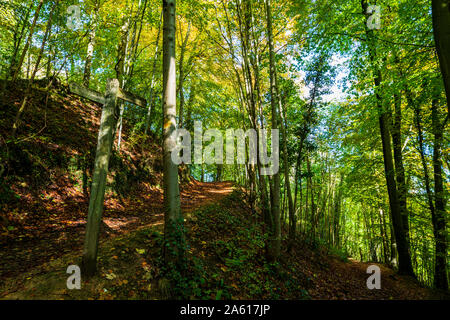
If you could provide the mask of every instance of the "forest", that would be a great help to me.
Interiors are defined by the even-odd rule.
[[[449,299],[449,269],[450,111],[450,0],[87,0],[0,0],[0,299],[103,300],[187,300],[386,300]]]

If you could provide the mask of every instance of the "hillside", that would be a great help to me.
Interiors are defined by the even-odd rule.
[[[32,99],[24,115],[25,121],[18,131],[18,141],[14,144],[5,142],[9,135],[17,106],[22,102],[25,83],[20,83],[13,89],[6,92],[6,98],[0,101],[0,125],[1,163],[4,170],[0,186],[0,202],[1,222],[0,244],[3,248],[0,252],[0,278],[17,274],[50,259],[81,246],[84,232],[88,207],[88,187],[91,181],[92,168],[96,145],[101,106],[82,99],[69,93],[68,88],[59,84],[47,92],[41,84],[47,83],[41,80],[33,90]],[[161,147],[150,138],[130,137],[125,123],[124,140],[120,156],[115,151],[111,158],[108,184],[103,217],[106,236],[112,235],[118,230],[132,228],[152,222],[156,214],[161,214],[162,207],[161,172]],[[193,184],[184,187],[187,191],[192,188]]]
[[[267,263],[264,256],[266,234],[260,215],[252,215],[244,190],[233,182],[202,183],[193,179],[181,185],[181,203],[186,222],[186,269],[178,273],[165,270],[161,260],[161,249],[163,241],[163,195],[161,187],[161,149],[153,137],[145,138],[131,134],[125,125],[123,146],[120,154],[113,154],[105,204],[99,258],[99,275],[87,282],[83,282],[82,290],[66,290],[66,266],[79,263],[84,236],[88,203],[88,190],[101,108],[70,94],[65,86],[58,84],[48,92],[38,85],[33,91],[31,103],[23,116],[26,120],[18,132],[18,141],[15,145],[5,142],[17,107],[23,97],[23,87],[18,84],[0,103],[0,130],[2,149],[2,162],[8,179],[2,179],[0,199],[1,224],[0,251],[0,297],[4,299],[165,299],[170,297],[192,299],[417,299],[446,298],[438,293],[422,287],[412,278],[397,275],[388,267],[378,264],[382,271],[382,290],[368,290],[366,286],[367,268],[371,263],[363,263],[350,259],[338,252],[332,253],[323,247],[311,245],[299,238],[289,254],[283,249],[278,263]]]

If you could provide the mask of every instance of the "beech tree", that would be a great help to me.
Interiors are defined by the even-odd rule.
[[[176,5],[175,0],[163,0],[163,101],[164,123],[163,135],[164,195],[165,212],[164,219],[164,235],[165,239],[164,248],[164,255],[166,263],[181,263],[184,253],[184,243],[183,217],[181,212],[177,165],[171,160],[171,154],[176,145],[176,136],[175,131],[177,127],[176,118],[176,71],[175,48],[175,15]]]
[[[276,71],[272,29],[272,23],[271,4],[270,0],[265,1],[266,8],[269,51],[270,63],[270,97],[272,112],[271,111],[272,119],[272,129],[277,130],[279,120],[278,111],[279,107],[278,102],[278,96],[276,88]],[[270,259],[277,260],[281,249],[281,235],[280,212],[280,177],[279,172],[275,172],[272,177],[273,181],[273,186],[271,206],[271,212],[273,220],[272,232],[271,235],[273,238],[269,248],[269,255]]]
[[[395,171],[393,161],[391,142],[389,127],[389,120],[385,104],[382,99],[381,94],[379,91],[382,80],[382,75],[380,69],[376,66],[378,62],[376,47],[376,41],[373,34],[375,32],[367,27],[367,23],[369,15],[367,2],[365,0],[361,1],[363,13],[367,16],[366,23],[367,44],[369,48],[369,58],[372,65],[373,79],[375,87],[376,105],[377,107],[382,145],[386,182],[388,191],[390,208],[393,223],[393,227],[399,255],[399,271],[405,274],[414,275],[412,267],[409,247],[406,236],[401,210],[397,185],[395,178]]]

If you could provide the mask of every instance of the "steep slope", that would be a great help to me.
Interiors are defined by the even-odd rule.
[[[0,100],[0,164],[2,174],[0,180],[0,279],[18,274],[80,247],[83,239],[89,198],[89,189],[101,111],[101,106],[71,94],[66,86],[58,84],[46,91],[47,80],[37,81],[32,91],[31,99],[23,115],[15,143],[9,140],[14,117],[23,100],[26,82],[18,80],[15,86],[4,91],[4,95]],[[161,180],[161,149],[154,138],[131,133],[125,121],[122,149],[120,153],[114,152],[111,159],[104,213],[104,226],[106,236],[152,222],[161,212],[162,201]]]

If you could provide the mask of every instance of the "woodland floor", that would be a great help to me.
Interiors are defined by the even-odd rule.
[[[318,248],[313,249],[300,241],[294,247],[291,253],[283,252],[279,263],[270,265],[265,262],[263,256],[262,226],[256,217],[251,216],[241,193],[229,182],[203,183],[194,181],[182,190],[182,205],[186,218],[189,266],[181,288],[175,288],[189,294],[183,298],[198,299],[406,299],[441,299],[445,297],[436,292],[422,287],[413,279],[395,274],[393,270],[380,264],[382,277],[380,290],[368,290],[366,286],[367,268],[371,263],[363,263],[350,259],[345,261]],[[65,283],[68,276],[65,272],[68,265],[77,263],[80,257],[85,222],[81,221],[72,228],[61,228],[68,222],[55,220],[48,228],[53,230],[48,237],[14,243],[0,253],[2,271],[0,293],[1,299],[164,299],[169,294],[177,296],[177,292],[167,293],[161,277],[160,246],[162,242],[163,210],[161,194],[155,193],[137,207],[128,207],[121,212],[108,213],[105,221],[111,231],[104,229],[99,255],[99,276],[83,282],[82,290],[66,290]]]

